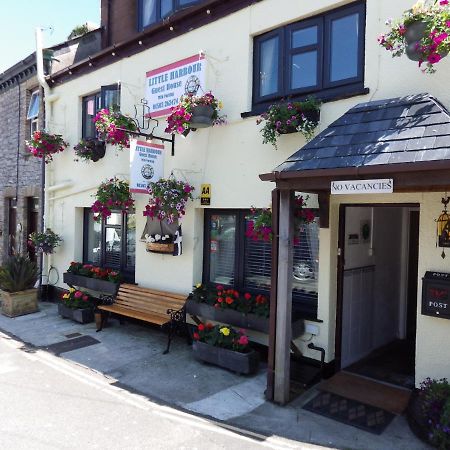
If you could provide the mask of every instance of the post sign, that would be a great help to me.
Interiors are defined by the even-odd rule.
[[[201,187],[201,192],[200,197],[202,206],[210,206],[211,204],[211,185],[209,184],[202,184]]]
[[[393,179],[374,179],[372,180],[361,180],[339,181],[331,181],[331,194],[384,194],[393,192]]]
[[[150,143],[143,141],[131,140],[130,145],[130,191],[136,193],[148,193],[147,189],[150,182],[154,182],[163,177],[164,169],[164,146],[159,144]]]
[[[181,96],[185,94],[196,94],[200,87],[205,85],[205,76],[206,62],[204,54],[198,54],[182,60],[147,72],[146,77],[146,97],[152,118],[161,117],[167,115],[171,112],[171,108],[177,105]]]
[[[432,272],[428,271],[423,278],[422,297],[422,314],[435,317],[450,319],[450,274],[446,273]]]

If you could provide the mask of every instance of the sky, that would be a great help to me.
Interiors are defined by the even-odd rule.
[[[52,27],[53,31],[48,29],[43,32],[43,46],[47,47],[65,41],[67,37],[75,26],[88,22],[100,25],[100,0],[0,0],[0,4],[2,11],[0,15],[0,74],[35,51],[35,27],[45,28]]]

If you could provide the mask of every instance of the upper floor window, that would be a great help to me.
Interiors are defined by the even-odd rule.
[[[139,26],[141,30],[153,24],[161,21],[175,12],[188,6],[198,3],[203,0],[139,0]]]
[[[38,121],[40,101],[40,95],[39,91],[34,91],[31,95],[30,101],[27,113],[27,119],[29,124],[29,128],[30,136],[32,136],[34,132],[38,130]]]
[[[254,38],[254,72],[253,103],[258,104],[288,97],[302,97],[311,94],[337,94],[349,86],[363,88],[364,53],[365,6],[362,2],[315,17],[282,27]]]
[[[120,108],[120,84],[115,84],[107,86],[102,86],[100,91],[82,98],[82,138],[96,138],[96,130],[93,120],[98,111],[103,108]]]

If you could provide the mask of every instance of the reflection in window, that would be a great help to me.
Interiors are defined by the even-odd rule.
[[[277,63],[279,55],[279,38],[276,36],[261,43],[260,56],[260,90],[261,96],[269,95],[278,92],[278,68]]]
[[[87,231],[88,229],[87,237],[87,241],[86,254],[84,260],[88,263],[95,265],[100,265],[101,261],[101,223],[94,221],[94,215],[91,211],[88,217]]]
[[[292,32],[292,48],[297,48],[317,44],[318,36],[318,26],[310,27],[298,30]]]
[[[210,245],[209,249],[210,255],[210,282],[229,285],[234,282],[235,262],[236,220],[236,216],[228,214],[221,214],[211,216],[210,229]]]
[[[136,249],[136,218],[135,214],[127,214],[127,227],[126,256],[126,267],[134,269],[135,265]]]
[[[292,57],[292,63],[291,68],[292,72],[291,81],[291,89],[295,89],[304,88],[317,85],[317,51],[311,51],[313,52],[308,52],[297,54]]]

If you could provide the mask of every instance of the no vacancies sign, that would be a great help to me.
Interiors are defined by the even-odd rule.
[[[153,118],[161,117],[167,115],[171,112],[171,108],[177,105],[181,96],[188,93],[196,94],[200,86],[204,86],[206,64],[205,55],[199,54],[182,60],[147,72],[146,77],[146,99],[150,109],[150,113]]]
[[[331,194],[374,194],[378,193],[380,194],[393,192],[393,179],[376,179],[372,180],[362,180],[340,181],[331,181]]]
[[[143,141],[132,140],[130,144],[130,191],[136,193],[148,193],[147,188],[150,182],[154,182],[163,177],[164,163],[164,145],[150,143]]]

